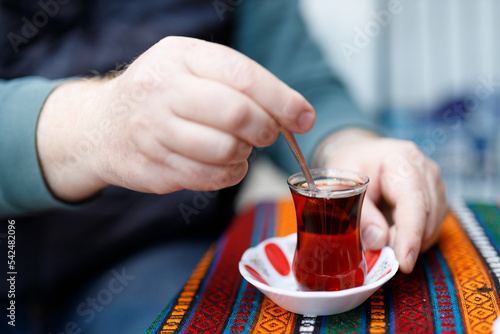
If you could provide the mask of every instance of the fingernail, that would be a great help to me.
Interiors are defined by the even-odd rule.
[[[300,128],[301,129],[305,131],[310,130],[314,124],[315,117],[313,112],[311,111],[304,111],[299,118],[298,124]]]
[[[407,269],[412,270],[415,264],[416,260],[415,252],[412,250],[410,251],[409,251],[407,255],[405,260],[406,260]]]
[[[362,231],[362,238],[364,246],[368,249],[372,249],[377,243],[382,236],[382,232],[383,233],[381,229],[375,225],[371,225]]]

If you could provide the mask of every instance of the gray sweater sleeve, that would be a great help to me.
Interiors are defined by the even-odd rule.
[[[354,104],[344,87],[335,76],[330,69],[318,48],[310,37],[300,14],[296,0],[250,0],[240,2],[235,9],[237,26],[235,30],[234,47],[243,53],[249,56],[268,69],[287,84],[301,93],[315,108],[317,115],[315,126],[309,133],[297,136],[297,140],[306,158],[310,164],[315,149],[325,137],[337,130],[346,127],[360,127],[380,132],[373,121],[366,115],[362,114]],[[275,162],[289,172],[298,172],[298,166],[281,136],[277,142],[266,151]]]
[[[44,181],[39,164],[36,146],[36,129],[38,117],[43,104],[50,93],[61,81],[55,80],[49,80],[37,77],[26,77],[8,81],[0,80],[0,217],[11,216],[22,213],[29,213],[49,208],[68,207],[67,205],[55,199],[48,190]]]

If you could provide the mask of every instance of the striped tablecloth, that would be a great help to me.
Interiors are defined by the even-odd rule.
[[[230,333],[234,334],[253,333],[387,333],[490,333],[495,319],[500,313],[499,285],[500,273],[500,211],[499,206],[459,201],[452,202],[452,211],[445,219],[438,243],[428,252],[420,256],[414,271],[408,276],[400,272],[359,307],[343,314],[320,317],[307,317],[288,312],[275,304],[242,278],[238,270],[238,262],[246,249],[271,236],[284,236],[296,231],[293,203],[289,201],[258,203],[235,218],[231,226],[219,241],[207,252],[178,296],[156,319],[145,333]]]

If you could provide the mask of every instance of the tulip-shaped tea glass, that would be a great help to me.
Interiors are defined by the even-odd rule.
[[[361,210],[365,192],[369,181],[368,177],[357,172],[345,170],[325,169],[312,169],[311,173],[318,191],[309,189],[303,173],[294,174],[288,178],[288,184],[294,201],[297,220],[297,243],[292,266],[294,275],[301,290],[312,291],[336,291],[355,287],[363,285],[367,269],[360,238],[360,222]]]

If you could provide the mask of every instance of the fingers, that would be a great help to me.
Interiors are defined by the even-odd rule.
[[[247,96],[222,84],[205,79],[184,75],[176,79],[175,90],[167,95],[168,106],[176,116],[212,127],[228,133],[252,145],[259,147],[271,145],[279,135],[279,125],[273,117]],[[193,90],[197,94],[195,99],[190,95]]]
[[[87,160],[86,168],[92,172],[100,184],[113,184],[140,191],[167,193],[184,188],[198,190],[210,190],[223,188],[240,181],[248,168],[247,159],[253,146],[268,146],[278,138],[280,126],[302,134],[312,128],[315,118],[313,107],[299,94],[251,59],[227,47],[194,39],[175,37],[165,39],[145,52],[122,73],[106,82],[106,94],[98,90],[96,96],[103,96],[89,110],[90,120],[85,126],[92,129],[103,124],[112,123],[100,150]],[[213,182],[214,174],[224,176]]]
[[[144,118],[140,118],[134,122],[136,125],[129,140],[134,146],[133,155],[127,155],[126,161],[119,165],[133,164],[127,172],[123,171],[117,174],[125,174],[130,178],[136,178],[139,184],[144,184],[146,188],[133,190],[163,193],[169,186],[173,189],[178,190],[184,188],[195,190],[215,190],[207,184],[213,184],[210,180],[217,179],[217,189],[233,185],[235,181],[239,181],[243,178],[242,171],[246,172],[247,166],[247,159],[251,152],[252,146],[226,133],[210,127],[178,118],[169,118],[165,126],[155,127],[150,124],[144,124]],[[141,171],[145,170],[149,171],[142,174],[151,175],[150,179],[135,173],[134,170]],[[163,175],[170,175],[171,180],[162,181]],[[218,175],[223,175],[230,173],[221,179]],[[156,121],[161,124],[162,119]],[[132,184],[127,186],[132,189]]]
[[[160,156],[164,157],[163,161],[153,161],[148,157],[141,153],[134,155],[125,161],[123,165],[117,166],[113,166],[112,175],[107,175],[109,179],[109,183],[128,188],[132,190],[144,192],[162,194],[179,190],[184,189],[199,191],[212,191],[232,186],[241,181],[248,171],[248,164],[246,160],[242,162],[222,165],[217,165],[202,163],[198,161],[190,159],[183,155],[170,151],[153,140],[150,144],[157,147],[157,152],[161,152]],[[152,151],[149,149],[143,151],[146,152]],[[144,146],[149,143],[143,142]],[[147,173],[143,171],[147,169]]]
[[[436,206],[439,199],[445,196],[437,191],[436,182],[439,178],[432,164],[414,144],[405,143],[400,146],[399,151],[384,162],[384,174],[382,178],[382,190],[384,198],[393,208],[392,217],[395,225],[391,227],[391,241],[402,271],[408,273],[412,271],[419,253],[431,245],[437,237],[441,217],[436,212]]]
[[[419,253],[430,248],[438,238],[441,225],[448,209],[446,202],[445,188],[441,179],[438,166],[424,154],[414,143],[395,139],[379,138],[364,142],[347,145],[336,150],[329,160],[336,163],[328,167],[336,167],[340,166],[361,171],[369,175],[370,180],[361,219],[361,236],[365,249],[376,249],[388,243],[394,250],[402,271],[408,274],[413,269]],[[380,240],[378,232],[370,227],[377,227],[384,231]]]
[[[361,220],[361,236],[363,248],[367,250],[376,250],[380,249],[388,244],[389,228],[387,221],[371,199],[366,195],[363,205]]]
[[[203,163],[220,165],[232,163],[239,163],[244,161],[250,156],[253,146],[245,142],[232,135],[214,128],[197,123],[177,118],[169,121],[165,128],[165,135],[160,138],[160,142],[166,147],[172,151],[179,153],[189,158]]]
[[[412,179],[418,182],[413,186],[415,194],[418,197],[424,202],[427,215],[423,225],[424,230],[421,242],[420,252],[424,252],[432,246],[438,237],[441,224],[448,209],[446,202],[445,188],[440,176],[439,166],[433,161],[428,158],[418,149],[412,145],[409,147],[409,161],[414,168]],[[410,187],[413,184],[409,183]]]
[[[435,162],[428,160],[427,170],[425,175],[429,191],[430,205],[430,210],[426,227],[426,229],[422,243],[421,251],[426,251],[438,240],[441,224],[448,210],[448,207],[446,199],[446,192],[444,184],[440,177],[440,171],[438,166]]]
[[[401,271],[407,273],[412,271],[420,251],[423,235],[425,230],[428,212],[426,210],[424,202],[408,193],[408,191],[404,191],[401,195],[406,197],[400,197],[393,214],[395,223],[394,228],[393,244],[392,246],[395,252],[399,262]]]
[[[178,171],[175,180],[182,188],[199,191],[208,191],[217,190],[232,186],[241,181],[248,171],[248,164],[246,160],[238,163],[233,163],[221,165],[204,164],[173,152],[172,154],[168,155],[162,165],[172,170]]]
[[[281,125],[293,132],[302,133],[309,131],[313,125],[316,118],[312,107],[299,93],[292,89],[267,70],[249,58],[227,47],[199,40],[182,38],[167,38],[162,41],[166,49],[179,48],[187,50],[182,58],[187,69],[194,75],[224,84],[246,95],[258,104]]]
[[[134,118],[132,131],[134,139],[139,142],[148,140],[152,138],[170,150],[181,154],[191,159],[208,164],[225,164],[242,162],[247,159],[251,152],[252,146],[266,146],[272,144],[279,134],[279,127],[274,119],[248,97],[226,86],[206,80],[186,75],[181,75],[175,78],[174,88],[167,91],[159,97],[159,112],[152,113],[150,109]],[[152,160],[163,159],[158,153],[158,149],[147,151],[151,146],[138,144]],[[197,91],[196,97],[191,96],[192,91]]]

